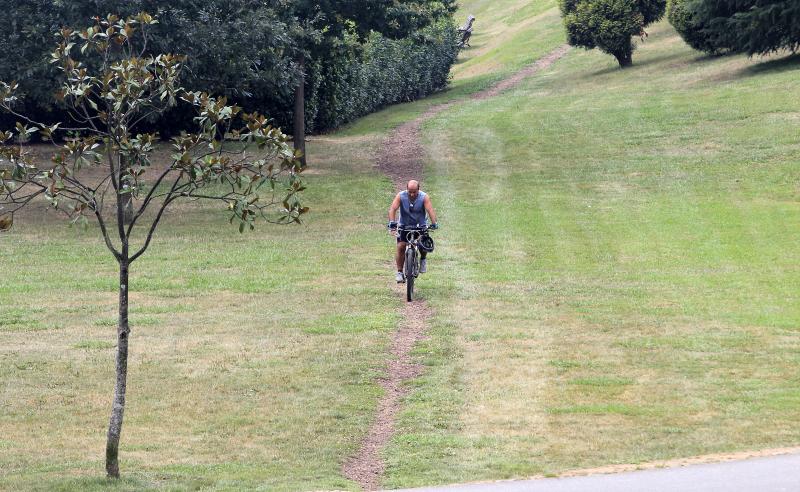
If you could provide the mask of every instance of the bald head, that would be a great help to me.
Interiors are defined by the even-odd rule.
[[[416,201],[419,194],[419,185],[418,181],[414,180],[410,180],[407,185],[407,191],[409,198],[412,202]]]

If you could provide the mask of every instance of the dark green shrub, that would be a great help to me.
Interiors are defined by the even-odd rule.
[[[312,80],[319,81],[319,87],[310,100],[314,107],[310,112],[313,116],[310,122],[315,132],[327,131],[391,104],[415,100],[445,88],[448,82],[450,69],[457,56],[457,34],[453,25],[448,22],[440,22],[403,39],[389,39],[377,33],[372,32],[362,45],[354,36],[346,37],[346,51],[335,58],[317,65],[312,74]]]
[[[746,53],[750,55],[765,54],[785,49],[795,51],[800,50],[800,1],[796,0],[692,0],[686,6],[692,13],[693,21],[702,28],[703,33],[715,49]]]
[[[706,31],[706,24],[696,21],[690,4],[693,0],[669,0],[667,11],[667,16],[670,23],[688,45],[697,50],[712,54],[721,51],[720,47],[715,46],[712,39]]]
[[[632,54],[635,47],[632,41],[633,36],[644,35],[644,27],[663,18],[667,0],[561,0],[560,5],[569,44],[589,49],[598,48],[603,52],[614,55],[621,67],[632,65]]]

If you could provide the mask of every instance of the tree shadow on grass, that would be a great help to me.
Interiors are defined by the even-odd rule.
[[[789,54],[788,56],[755,63],[718,73],[704,81],[717,83],[725,82],[762,75],[772,74],[776,74],[800,69],[800,54]],[[732,57],[741,56],[741,54],[730,54],[726,55],[708,55],[697,59],[696,62],[700,63],[713,61],[723,57]]]
[[[481,40],[477,41],[471,38],[469,47],[460,48],[459,56],[454,64],[454,66],[462,64],[473,59],[477,56],[480,56],[478,51],[482,48],[487,44],[486,41]],[[461,54],[467,55],[462,57]]]
[[[800,69],[800,53],[794,53],[782,58],[761,62],[744,68],[739,71],[739,76],[750,76],[771,73],[778,73]]]
[[[680,58],[685,56],[685,53],[666,53],[658,56],[647,58],[638,62],[634,53],[634,58],[633,63],[630,67],[622,68],[617,64],[611,65],[607,67],[593,72],[589,72],[584,75],[583,78],[588,78],[605,75],[621,71],[630,72],[635,72],[642,68]]]
[[[721,52],[717,53],[704,53],[697,56],[691,60],[694,63],[701,64],[710,63],[728,58],[733,58],[739,55],[738,53],[728,52]]]

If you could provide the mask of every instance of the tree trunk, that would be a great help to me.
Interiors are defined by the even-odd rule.
[[[304,102],[305,96],[304,92],[305,84],[305,58],[302,54],[297,61],[300,71],[299,80],[295,90],[295,100],[293,120],[293,139],[294,149],[302,152],[300,159],[303,166],[306,166],[305,143],[305,106]]]
[[[128,225],[132,222],[134,213],[133,210],[133,195],[131,192],[122,194],[118,198],[122,201],[123,207],[123,212],[122,216],[124,225]],[[123,171],[119,174],[123,176],[127,175],[128,163],[127,159],[122,155],[120,158],[120,165]]]
[[[126,193],[121,196],[121,200],[123,201],[123,224],[128,225],[132,222],[134,213],[133,212],[133,205],[132,200],[133,198],[132,193]]]
[[[622,51],[620,51],[614,54],[621,68],[631,67],[632,63],[632,54],[633,50],[631,45],[630,47]]]
[[[116,362],[116,381],[110,422],[107,437],[106,460],[106,470],[108,478],[116,478],[120,477],[118,454],[125,402],[127,373],[128,343],[130,330],[128,320],[128,289],[129,267],[127,248],[123,248],[123,256],[120,260],[119,301],[118,340]]]

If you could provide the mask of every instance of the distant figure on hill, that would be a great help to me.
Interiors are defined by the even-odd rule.
[[[460,48],[469,47],[469,41],[471,37],[473,30],[473,24],[476,19],[473,15],[469,15],[466,22],[463,26],[458,29],[459,34],[461,34],[461,39],[457,46]]]
[[[396,281],[402,284],[405,280],[403,272],[405,258],[405,251],[408,240],[409,228],[427,228],[427,217],[431,220],[430,229],[437,229],[436,216],[429,196],[420,190],[418,181],[410,180],[407,185],[407,190],[398,193],[394,199],[389,209],[389,222],[388,227],[391,233],[397,237],[396,260],[397,271],[396,276]],[[427,269],[427,264],[426,260],[427,252],[423,250],[420,255],[421,259],[419,273],[425,273]],[[397,220],[398,209],[400,213],[399,222]]]

